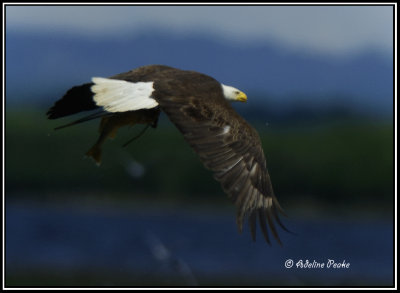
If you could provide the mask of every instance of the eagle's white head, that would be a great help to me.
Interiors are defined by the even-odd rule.
[[[231,86],[226,86],[228,85],[220,84],[222,85],[223,93],[226,99],[230,101],[236,101],[245,102],[247,101],[247,97],[246,94],[239,90]]]

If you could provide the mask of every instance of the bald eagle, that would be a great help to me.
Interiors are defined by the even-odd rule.
[[[263,151],[258,133],[232,108],[230,102],[235,101],[245,102],[248,98],[243,92],[233,87],[222,84],[210,76],[193,71],[187,71],[161,65],[148,65],[107,78],[93,77],[91,82],[72,88],[46,112],[49,119],[54,119],[84,111],[99,109],[96,113],[75,121],[62,127],[80,123],[89,119],[100,118],[100,135],[97,141],[87,154],[99,164],[101,160],[101,146],[108,137],[114,137],[118,128],[127,125],[143,124],[156,127],[160,111],[164,112],[183,135],[185,139],[198,155],[204,166],[212,171],[215,179],[220,182],[224,191],[237,207],[237,226],[241,233],[245,217],[249,219],[250,229],[253,240],[256,236],[256,225],[257,217],[266,242],[270,243],[267,224],[278,243],[282,245],[275,226],[275,222],[288,232],[278,216],[278,212],[284,214],[274,194]]]

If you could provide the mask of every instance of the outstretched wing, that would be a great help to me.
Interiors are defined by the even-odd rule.
[[[237,207],[237,224],[241,233],[244,219],[248,216],[252,236],[255,241],[257,217],[266,240],[270,244],[267,223],[275,239],[281,244],[275,225],[276,221],[283,229],[287,230],[282,224],[278,216],[278,212],[283,212],[274,194],[267,169],[264,155],[258,134],[231,106],[224,98],[219,83],[204,81],[204,85],[197,81],[197,85],[173,80],[158,83],[155,98],[162,109],[181,132],[186,140],[199,156],[204,165],[213,171],[215,179],[219,181],[225,191]]]

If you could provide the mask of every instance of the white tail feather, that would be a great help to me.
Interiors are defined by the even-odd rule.
[[[96,104],[97,105],[102,107],[109,112],[124,112],[128,111],[153,108],[158,105],[157,101],[151,98],[152,92],[154,91],[153,82],[136,82],[136,83],[113,79],[93,77],[91,81],[95,84],[90,88],[94,94],[93,98]]]

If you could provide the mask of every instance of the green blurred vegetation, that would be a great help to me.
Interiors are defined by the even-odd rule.
[[[204,200],[220,203],[226,201],[218,182],[213,179],[211,173],[203,167],[196,155],[164,115],[157,129],[149,129],[142,137],[122,149],[121,145],[140,132],[143,126],[121,129],[116,139],[107,141],[103,147],[103,164],[98,168],[92,160],[84,157],[85,153],[97,139],[99,120],[93,121],[56,131],[52,128],[72,121],[75,117],[51,121],[46,119],[45,111],[31,110],[7,110],[5,130],[5,180],[8,199],[25,196],[48,200],[66,196],[79,196],[83,193],[115,198],[177,199]],[[328,121],[315,121],[302,124],[295,121],[291,125],[252,123],[260,134],[275,192],[283,203],[287,202],[302,203],[315,200],[342,205],[350,205],[363,209],[391,208],[393,199],[393,126],[389,123],[346,118]],[[129,169],[139,170],[136,163],[144,167],[144,175],[136,177],[130,175]]]

